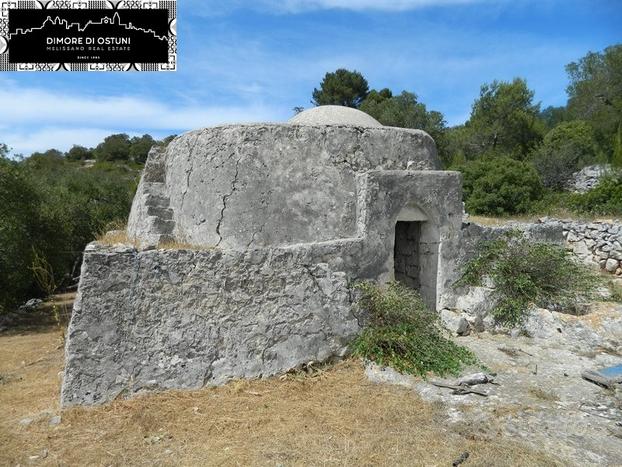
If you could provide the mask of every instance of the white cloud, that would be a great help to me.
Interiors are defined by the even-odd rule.
[[[3,105],[0,124],[23,125],[54,122],[55,125],[83,125],[87,122],[95,127],[146,128],[157,130],[190,129],[222,123],[264,121],[269,121],[279,117],[273,109],[261,105],[212,107],[194,106],[173,106],[154,100],[125,96],[108,96],[100,97],[80,96],[68,94],[62,95],[39,89],[14,87],[0,90],[0,101]]]
[[[27,153],[53,148],[66,150],[73,144],[92,146],[109,134],[121,132],[136,134],[150,133],[156,137],[224,123],[242,123],[283,120],[287,115],[280,115],[276,109],[258,104],[227,106],[172,105],[155,100],[124,96],[92,96],[54,93],[47,90],[10,85],[0,90],[0,101],[3,107],[0,116],[0,140],[13,148],[13,153]]]
[[[28,155],[36,151],[44,151],[48,149],[57,149],[65,152],[75,144],[88,147],[92,147],[99,143],[108,135],[123,132],[114,130],[91,128],[84,128],[78,127],[69,129],[56,127],[45,127],[31,131],[25,130],[11,132],[6,142],[14,154]]]

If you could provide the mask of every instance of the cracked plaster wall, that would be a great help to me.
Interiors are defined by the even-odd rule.
[[[232,378],[268,376],[301,364],[343,355],[364,321],[357,311],[357,298],[351,286],[359,280],[392,281],[396,221],[410,221],[403,213],[416,212],[423,216],[421,243],[422,294],[431,307],[443,308],[447,288],[455,279],[462,215],[461,179],[459,173],[431,170],[439,165],[432,140],[423,132],[392,129],[337,127],[298,127],[291,125],[254,125],[201,130],[176,138],[165,152],[152,153],[135,200],[128,232],[148,244],[163,234],[148,222],[155,206],[173,214],[175,239],[205,245],[201,250],[171,250],[90,244],[85,252],[77,300],[67,336],[65,374],[62,389],[62,405],[95,404],[145,391],[220,384]]]
[[[199,245],[229,248],[248,248],[254,246],[271,246],[323,241],[355,236],[356,230],[356,176],[371,169],[405,170],[410,163],[411,170],[430,170],[440,168],[433,141],[426,133],[416,130],[327,126],[267,125],[263,124],[217,127],[194,131],[173,140],[161,157],[165,168],[165,189],[173,212],[174,236],[178,241]],[[141,241],[147,238],[140,212],[140,206],[134,205],[135,221],[130,224],[129,234]]]

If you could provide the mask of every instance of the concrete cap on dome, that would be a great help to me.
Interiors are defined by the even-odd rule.
[[[362,111],[349,107],[333,105],[320,106],[306,110],[298,114],[289,120],[289,123],[300,125],[330,125],[343,126],[366,127],[383,127],[380,123],[372,117]]]

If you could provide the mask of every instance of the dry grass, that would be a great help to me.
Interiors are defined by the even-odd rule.
[[[605,222],[613,222],[617,220],[606,217],[589,215],[585,214],[579,215],[570,211],[563,211],[547,214],[532,214],[518,215],[499,217],[492,217],[477,215],[469,215],[468,221],[485,226],[500,226],[512,222],[520,222],[527,223],[534,222],[541,218],[546,217],[561,219],[573,219],[586,222],[600,221]]]
[[[97,235],[96,240],[98,243],[109,246],[113,246],[118,244],[129,245],[136,247],[138,247],[138,242],[134,239],[128,237],[126,228],[120,228],[122,229],[108,231]]]
[[[491,217],[476,215],[470,215],[467,221],[486,226],[498,226],[503,225],[509,222],[532,222],[538,219],[538,216],[534,216],[526,215],[522,216],[502,217]]]
[[[139,242],[134,238],[128,237],[126,228],[124,228],[119,230],[114,230],[101,234],[96,237],[96,241],[102,245],[113,246],[118,244],[129,245],[139,249],[140,245]],[[183,241],[176,241],[166,241],[158,243],[158,249],[167,250],[210,250],[216,248],[196,245]]]
[[[375,385],[367,381],[358,362],[348,361],[306,377],[296,376],[256,381],[238,381],[224,387],[185,392],[171,392],[145,396],[91,409],[78,408],[63,411],[61,425],[51,427],[44,412],[59,413],[58,403],[62,355],[56,330],[0,337],[0,373],[5,376],[0,384],[0,406],[4,408],[0,424],[0,465],[10,465],[35,463],[47,465],[449,465],[466,450],[471,454],[465,465],[556,465],[550,457],[530,450],[510,440],[467,427],[449,428],[442,406],[424,403],[414,392],[395,387]],[[18,422],[25,417],[36,418],[29,426],[23,426]]]

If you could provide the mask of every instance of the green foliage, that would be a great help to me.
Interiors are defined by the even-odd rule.
[[[561,123],[546,134],[542,143],[534,153],[534,164],[541,177],[543,184],[547,187],[559,190],[563,189],[573,174],[585,166],[597,162],[596,147],[593,130],[590,125],[583,121],[575,120]]]
[[[550,130],[558,125],[563,122],[569,120],[568,112],[565,106],[561,106],[557,107],[549,106],[540,112],[539,117],[544,124],[547,129]]]
[[[445,153],[444,133],[446,129],[443,115],[439,112],[427,110],[425,104],[419,102],[416,94],[404,91],[399,96],[393,96],[390,90],[384,89],[379,91],[372,90],[362,103],[360,109],[375,118],[383,125],[396,127],[420,129],[430,134],[437,144],[439,154],[444,157]]]
[[[98,145],[94,150],[94,154],[97,160],[100,161],[128,160],[130,156],[131,141],[127,134],[114,134],[105,138],[103,142]]]
[[[362,292],[361,306],[369,312],[370,324],[352,344],[354,354],[383,366],[389,366],[401,372],[426,377],[430,371],[440,375],[457,374],[464,365],[476,363],[475,356],[468,350],[443,337],[439,330],[437,314],[427,309],[417,292],[393,281],[384,289],[373,283],[363,283],[358,286]]]
[[[542,196],[543,189],[537,173],[530,164],[507,157],[491,157],[469,162],[460,168],[464,177],[464,194],[467,211],[472,214],[505,215],[524,213],[529,210],[533,202]]]
[[[529,152],[541,139],[544,133],[544,125],[539,118],[539,104],[533,104],[534,92],[528,88],[525,80],[516,77],[511,83],[494,81],[490,84],[484,84],[481,88],[479,97],[474,103],[469,121],[464,125],[469,131],[471,150],[475,150],[477,155],[491,152],[496,154],[501,153],[510,155],[516,158],[525,158]]]
[[[5,158],[0,158],[0,309],[7,310],[32,295],[50,293],[46,284],[63,285],[77,273],[82,252],[85,246],[112,221],[125,220],[129,212],[138,174],[134,169],[114,164],[84,168],[80,162],[71,162],[51,150],[20,161],[11,161]],[[45,263],[47,271],[53,271],[53,277],[42,281],[41,270]]]
[[[602,215],[613,215],[618,216],[622,215],[622,175],[618,173],[605,178],[594,188],[586,193],[576,194],[570,194],[565,200],[569,209],[581,214]]]
[[[94,159],[93,151],[83,146],[77,145],[73,145],[71,149],[66,153],[67,160],[77,161],[90,159]]]
[[[616,168],[622,168],[622,122],[620,122],[614,141],[613,149],[613,153],[611,161],[612,166]]]
[[[0,161],[0,312],[10,309],[16,305],[20,299],[27,296],[33,289],[32,274],[30,270],[33,254],[32,245],[45,240],[46,233],[50,233],[45,225],[41,225],[39,207],[43,201],[39,193],[35,189],[31,179],[20,168],[17,163],[2,157]]]
[[[130,141],[129,159],[133,161],[139,163],[144,164],[146,160],[151,147],[157,143],[150,135],[146,134],[141,137],[133,137]]]
[[[338,105],[357,108],[367,96],[369,89],[367,80],[357,71],[351,71],[344,69],[339,69],[332,73],[326,73],[319,89],[314,89],[313,94],[313,104],[318,105]]]
[[[497,304],[492,313],[499,323],[512,326],[519,324],[526,318],[531,304],[542,307],[557,304],[570,311],[578,299],[590,297],[592,291],[599,281],[598,277],[585,266],[573,260],[567,250],[560,246],[544,243],[536,243],[526,238],[519,232],[514,231],[496,240],[486,242],[481,245],[477,256],[467,263],[463,276],[457,285],[481,286],[484,277],[490,278],[494,285],[495,297]]]
[[[622,43],[607,48],[602,52],[589,52],[577,62],[570,63],[566,68],[570,81],[567,91],[569,96],[568,111],[572,118],[585,120],[594,128],[596,140],[601,150],[609,159],[612,155],[614,138],[622,121]]]
[[[611,296],[608,300],[614,302],[618,303],[622,303],[622,285],[621,285],[616,281],[610,280],[607,285]]]

